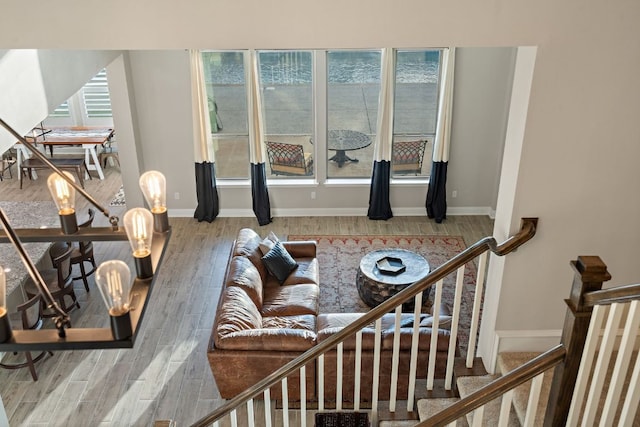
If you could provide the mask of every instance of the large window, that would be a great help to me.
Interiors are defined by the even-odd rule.
[[[381,50],[294,51],[258,51],[258,57],[266,141],[297,146],[288,148],[299,161],[304,158],[308,168],[272,166],[268,159],[266,169],[269,180],[311,177],[325,176],[329,179],[369,178],[372,170],[381,76]],[[394,157],[405,164],[393,168],[393,178],[427,178],[429,173],[437,113],[441,50],[398,50],[396,56],[396,86],[394,103]],[[222,52],[202,52],[219,178],[249,178],[249,154],[244,57],[247,51],[226,51]],[[313,131],[319,123],[326,124],[326,138],[318,139]],[[280,152],[275,157],[289,161],[289,154]],[[323,164],[318,164],[317,158],[327,159]],[[313,96],[324,91],[326,96]],[[320,58],[318,68],[314,58]]]
[[[440,60],[441,56],[439,50],[399,50],[396,54],[396,78],[394,108],[394,139],[393,156],[397,163],[392,169],[394,177],[429,177],[434,137],[436,124],[440,75]]]
[[[327,148],[327,178],[366,178],[370,176],[372,168],[379,94],[380,90],[381,50],[363,51],[328,51],[327,56]]]
[[[226,51],[224,52],[203,52],[202,57],[209,104],[209,111],[216,162],[216,175],[220,178],[249,178],[249,158],[247,102],[245,79],[244,56],[243,51]]]

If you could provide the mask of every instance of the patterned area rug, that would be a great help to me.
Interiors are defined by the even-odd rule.
[[[114,196],[114,197],[109,204],[109,206],[124,206],[126,203],[124,190],[122,185],[120,188]]]
[[[360,298],[355,283],[356,273],[361,259],[366,253],[379,249],[398,248],[410,250],[420,254],[427,259],[432,270],[467,248],[461,236],[347,236],[289,235],[287,240],[314,240],[318,242],[318,250],[317,255],[320,268],[320,312],[365,312],[370,309]],[[465,267],[464,284],[461,306],[459,340],[462,354],[466,354],[466,347],[471,320],[471,313],[475,291],[476,267],[472,262]],[[451,308],[454,298],[456,277],[455,272],[444,279],[442,302]],[[423,311],[431,312],[434,291],[423,306]]]

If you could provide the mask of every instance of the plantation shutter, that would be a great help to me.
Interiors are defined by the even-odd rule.
[[[111,104],[108,87],[106,69],[103,69],[84,85],[82,92],[82,97],[87,117],[92,118],[111,117],[112,115]]]

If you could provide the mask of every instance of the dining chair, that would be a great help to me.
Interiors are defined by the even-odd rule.
[[[421,172],[425,148],[427,141],[425,140],[418,140],[416,141],[398,141],[393,143],[392,150],[392,172],[395,174],[420,174]]]
[[[117,162],[117,166],[120,167],[119,156],[117,147],[113,147],[113,142],[110,138],[109,140],[102,144],[102,149],[98,156],[100,165],[104,168],[106,168],[109,159],[113,159],[115,165]]]
[[[11,168],[16,162],[16,157],[15,152],[12,148],[2,155],[0,162],[0,181],[4,180],[4,175],[7,170],[9,173],[9,177],[12,178],[12,173]]]
[[[71,263],[72,248],[66,242],[59,242],[52,245],[49,252],[53,268],[40,271],[40,273],[53,298],[64,312],[70,312],[74,307],[80,308],[73,286]],[[41,293],[33,280],[29,277],[25,282],[24,289],[29,299]],[[55,313],[47,308],[45,309],[44,317],[56,317]]]
[[[73,281],[82,279],[87,292],[89,292],[89,286],[87,278],[89,276],[95,272],[97,267],[94,256],[93,243],[89,241],[87,242],[82,241],[75,243],[69,243],[72,249],[71,260],[71,266],[78,265],[80,269],[81,274],[72,278]],[[88,218],[84,222],[79,224],[77,228],[87,228],[91,226],[95,216],[95,210],[90,208],[88,210]],[[90,262],[92,267],[90,271],[85,271],[85,262]]]
[[[281,175],[308,176],[313,174],[313,159],[311,153],[305,153],[302,145],[276,142],[266,142],[267,153],[270,163],[271,173],[275,175]]]
[[[41,329],[43,322],[43,311],[40,293],[23,303],[17,307],[17,312],[21,314],[22,326],[24,330],[28,329],[35,330]],[[39,380],[35,368],[35,363],[53,355],[52,351],[42,351],[34,358],[31,352],[27,351],[24,354],[26,361],[18,363],[5,362],[0,363],[0,368],[11,369],[18,369],[28,367],[34,381]],[[15,357],[18,353],[13,352]]]

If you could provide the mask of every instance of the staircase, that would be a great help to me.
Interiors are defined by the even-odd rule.
[[[486,386],[499,377],[522,365],[540,354],[531,352],[508,352],[499,354],[496,375],[478,372],[481,369],[475,368],[475,372],[460,368],[456,369],[456,388],[460,397],[446,397],[421,399],[416,403],[420,420],[384,420],[379,423],[379,427],[412,427],[445,409],[457,401]],[[509,410],[508,426],[520,426],[525,425],[526,410],[528,403],[531,385],[529,381],[513,390],[512,403]],[[545,375],[539,400],[538,408],[533,426],[542,426],[552,378],[552,371],[548,371]],[[496,399],[484,408],[482,426],[497,426],[501,409],[501,399]],[[462,419],[457,421],[457,426],[462,427],[473,424],[473,411],[467,415],[466,420]]]

